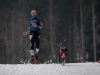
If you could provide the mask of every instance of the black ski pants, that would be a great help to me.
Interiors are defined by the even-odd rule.
[[[39,34],[41,33],[38,32],[34,32],[29,34],[32,35],[31,42],[31,50],[34,50],[34,42],[36,44],[36,48],[40,49],[39,48],[40,41],[39,37]]]

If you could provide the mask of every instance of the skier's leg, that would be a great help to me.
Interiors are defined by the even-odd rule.
[[[35,38],[36,48],[36,54],[35,55],[36,61],[38,61],[38,57],[37,53],[39,52],[39,38],[37,37]]]
[[[40,39],[39,38],[36,38],[36,53],[40,52],[39,51],[39,49]]]
[[[29,36],[30,42],[30,46],[32,46],[31,41],[31,40],[33,36],[31,33]]]
[[[34,37],[32,37],[31,40],[31,51],[30,49],[31,56],[34,56]]]
[[[38,36],[35,37],[36,49],[36,53],[40,52],[39,51],[39,49],[40,39],[38,37]]]
[[[31,33],[29,36],[30,40],[31,40],[33,36],[32,35]]]
[[[30,50],[31,57],[32,56],[34,56],[34,50]]]
[[[35,62],[35,58],[34,47],[34,40],[35,40],[34,36],[32,36],[31,41],[31,48],[30,52],[31,56],[31,63],[33,64]]]

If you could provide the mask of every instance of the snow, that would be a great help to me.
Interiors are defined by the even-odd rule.
[[[32,64],[34,65],[30,64],[25,64],[27,65],[23,64],[11,65],[10,64],[4,65],[6,64],[0,64],[0,75],[100,75],[100,63],[66,63],[65,65],[57,64]]]

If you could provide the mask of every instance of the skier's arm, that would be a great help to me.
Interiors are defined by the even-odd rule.
[[[26,32],[27,37],[28,36],[30,32],[30,28],[29,26]]]
[[[42,29],[43,28],[42,24],[41,26],[38,26],[38,28]]]
[[[26,32],[29,33],[30,32],[30,28],[29,26]]]
[[[41,20],[39,18],[39,25],[38,25],[35,23],[32,24],[34,25],[32,26],[37,27],[41,29],[43,28],[43,24]]]
[[[36,26],[41,29],[43,28],[43,24],[41,20],[39,18],[39,26]]]
[[[28,28],[26,32],[23,32],[23,35],[26,36],[30,33],[30,28]]]
[[[43,27],[43,25],[36,25],[34,22],[33,26],[36,27],[40,28],[41,30]]]

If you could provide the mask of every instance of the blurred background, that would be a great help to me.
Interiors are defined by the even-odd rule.
[[[94,62],[99,60],[100,58],[100,0],[0,0],[0,64],[15,64],[20,63],[20,60],[23,59],[28,60],[30,56],[29,53],[29,42],[30,42],[28,37],[25,37],[21,34],[25,31],[26,31],[29,26],[29,19],[31,16],[31,10],[35,9],[37,11],[38,15],[38,16],[42,21],[44,23],[44,27],[41,31],[41,37],[48,40],[56,43],[60,45],[65,46],[69,49],[68,54],[66,62],[68,63],[83,62]],[[59,49],[61,49],[57,46],[41,40],[39,56],[40,63],[42,63],[47,60],[53,60],[53,62],[58,62],[59,54]]]

